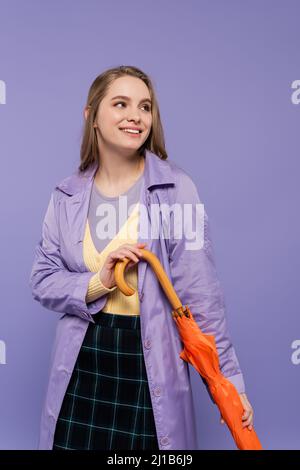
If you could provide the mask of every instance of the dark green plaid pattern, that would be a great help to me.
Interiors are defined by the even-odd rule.
[[[69,449],[74,450],[82,450],[159,449],[158,444],[149,388],[142,349],[139,316],[122,315],[99,312],[93,316],[96,324],[90,323],[83,342],[69,383],[63,401],[57,422],[54,437],[53,450]]]

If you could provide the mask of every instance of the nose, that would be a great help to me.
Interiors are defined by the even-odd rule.
[[[127,121],[130,122],[134,121],[134,123],[138,123],[140,122],[140,118],[137,116],[133,116],[135,117],[131,117],[127,118]]]
[[[139,113],[135,111],[133,111],[129,113],[127,120],[129,122],[133,120],[135,122],[140,122],[141,119]]]

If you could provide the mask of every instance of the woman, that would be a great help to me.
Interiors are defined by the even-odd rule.
[[[222,291],[216,274],[206,212],[204,220],[204,244],[191,246],[189,234],[174,235],[178,228],[171,210],[169,219],[153,216],[152,208],[157,207],[189,204],[192,210],[185,225],[196,215],[197,205],[201,204],[195,184],[185,171],[167,159],[158,105],[150,78],[137,68],[122,66],[105,72],[96,78],[90,88],[84,113],[85,123],[81,148],[81,161],[78,170],[54,188],[44,220],[41,240],[37,246],[30,281],[33,297],[47,308],[63,314],[58,323],[51,359],[50,377],[41,420],[39,449],[197,449],[196,427],[188,364],[179,357],[182,346],[169,304],[155,275],[145,262],[139,263],[142,257],[140,249],[146,247],[158,256],[183,304],[188,305],[203,332],[215,335],[222,373],[236,386],[244,406],[243,426],[253,426],[253,411],[245,393],[243,377],[226,325]],[[116,287],[114,272],[115,262],[126,257],[131,259],[125,276],[136,291],[135,295],[126,298]],[[131,211],[125,212],[120,207],[121,196],[131,203]]]

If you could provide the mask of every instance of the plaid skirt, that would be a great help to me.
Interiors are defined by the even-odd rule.
[[[145,367],[140,330],[140,316],[123,315],[100,312],[92,316],[96,324],[90,322],[72,373],[60,411],[56,425],[53,446],[53,450],[111,450],[138,449],[142,450],[159,449],[147,376]]]

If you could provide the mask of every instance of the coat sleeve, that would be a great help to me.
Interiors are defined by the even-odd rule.
[[[188,305],[198,325],[204,333],[214,335],[219,358],[220,369],[223,375],[234,384],[239,394],[245,392],[245,384],[236,353],[228,331],[223,292],[218,277],[214,259],[214,255],[207,214],[200,200],[197,189],[193,181],[184,171],[178,178],[175,200],[177,206],[181,208],[181,212],[184,216],[182,235],[178,232],[180,224],[172,224],[169,250],[171,275],[174,287],[183,305]],[[213,402],[214,401],[210,393],[205,379],[201,377]],[[192,238],[193,233],[198,235]]]
[[[92,315],[102,309],[105,304],[109,290],[105,289],[98,293],[98,298],[92,301],[87,303],[87,293],[95,276],[95,272],[72,272],[68,270],[60,254],[59,233],[56,211],[56,192],[54,191],[51,195],[42,226],[42,236],[39,242],[35,248],[34,260],[30,276],[29,283],[34,299],[38,301],[46,308],[57,312],[71,314],[94,323]]]

